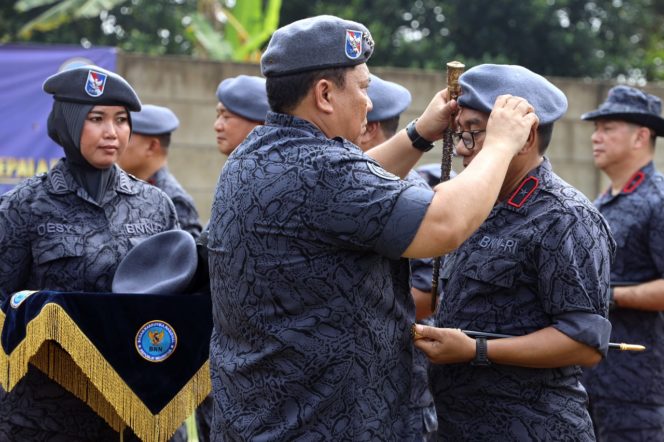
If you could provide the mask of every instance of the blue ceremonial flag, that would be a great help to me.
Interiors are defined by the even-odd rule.
[[[128,425],[142,440],[165,442],[206,397],[211,390],[208,357],[212,323],[210,294],[206,291],[181,295],[64,292],[44,291],[23,291],[15,293],[0,306],[0,386],[10,392],[27,372],[30,363],[85,402],[118,432]]]
[[[52,105],[53,97],[42,91],[42,85],[46,78],[64,69],[85,64],[94,64],[111,71],[116,71],[117,49],[109,47],[98,47],[87,49],[77,46],[16,44],[0,45],[0,194],[5,193],[19,182],[38,173],[45,172],[63,155],[63,150],[48,137],[46,124]]]

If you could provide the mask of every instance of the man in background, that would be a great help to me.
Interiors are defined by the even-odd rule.
[[[196,239],[201,233],[201,226],[198,213],[192,198],[169,171],[167,166],[168,154],[171,141],[171,135],[179,126],[179,121],[176,115],[167,107],[145,104],[140,112],[131,112],[131,120],[133,132],[128,147],[118,160],[120,167],[135,176],[163,190],[173,202],[182,229],[188,232]]]
[[[595,204],[608,222],[618,246],[611,270],[611,309],[608,315],[612,325],[612,340],[619,342],[631,342],[645,345],[646,349],[643,353],[616,352],[596,367],[585,372],[583,383],[590,394],[590,406],[599,441],[664,441],[664,317],[664,176],[656,170],[653,163],[656,137],[664,135],[664,120],[661,116],[661,99],[638,89],[621,85],[611,89],[605,102],[597,109],[581,116],[582,120],[593,121],[595,128],[591,138],[595,166],[606,174],[610,181],[610,187],[595,200]]]
[[[216,142],[220,153],[227,156],[231,154],[234,150],[256,126],[263,124],[269,109],[264,78],[253,76],[242,75],[225,79],[219,84],[216,94],[218,101],[216,108],[217,117],[214,123],[214,129],[217,134]]]

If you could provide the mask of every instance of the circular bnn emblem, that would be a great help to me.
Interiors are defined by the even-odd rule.
[[[147,323],[141,327],[136,336],[135,342],[138,353],[145,359],[151,362],[161,362],[168,358],[175,350],[177,343],[177,337],[173,328],[167,322],[155,320]]]
[[[21,303],[31,295],[37,292],[38,291],[25,290],[14,293],[11,297],[10,302],[11,307],[15,309],[19,307]]]

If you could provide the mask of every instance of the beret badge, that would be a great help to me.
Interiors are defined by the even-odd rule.
[[[346,34],[345,51],[346,56],[351,59],[355,59],[359,58],[362,54],[363,38],[362,31],[346,30]]]
[[[89,95],[93,97],[98,97],[103,94],[106,83],[107,75],[101,72],[89,70],[85,86],[85,92]]]

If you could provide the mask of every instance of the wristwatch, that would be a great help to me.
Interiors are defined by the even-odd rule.
[[[485,337],[476,337],[476,354],[474,360],[470,364],[474,366],[482,366],[486,367],[491,365],[491,361],[488,359],[487,340]]]
[[[433,148],[433,142],[430,141],[420,136],[416,129],[416,123],[419,119],[415,119],[408,124],[406,128],[406,132],[413,146],[417,149],[423,152],[427,152]]]

